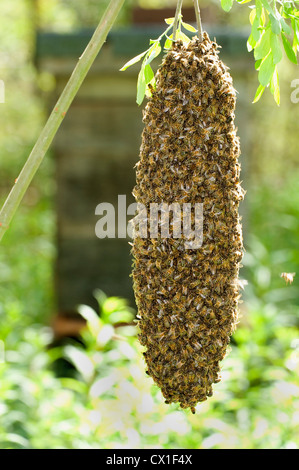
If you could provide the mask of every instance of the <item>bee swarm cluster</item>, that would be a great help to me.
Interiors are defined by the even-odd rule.
[[[156,76],[156,88],[145,109],[144,118],[145,125],[136,173],[137,182],[133,192],[136,201],[145,205],[148,211],[150,203],[203,203],[203,243],[200,249],[185,249],[184,238],[134,238],[132,250],[133,258],[133,284],[138,311],[139,341],[147,348],[144,354],[149,374],[160,388],[167,403],[178,402],[182,408],[190,408],[193,413],[197,403],[205,400],[212,395],[212,384],[220,381],[220,361],[224,358],[229,341],[236,324],[239,294],[238,272],[243,252],[242,233],[238,211],[239,202],[244,196],[239,180],[240,166],[238,162],[240,151],[234,123],[235,91],[227,68],[218,58],[218,46],[204,33],[202,42],[195,38],[186,46],[178,40],[164,58]]]

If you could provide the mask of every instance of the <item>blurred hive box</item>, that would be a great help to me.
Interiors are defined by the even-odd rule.
[[[95,207],[102,202],[112,203],[117,210],[118,195],[126,195],[128,205],[134,201],[131,193],[135,183],[134,166],[138,159],[142,128],[142,111],[135,102],[138,65],[131,67],[124,74],[118,71],[126,61],[147,48],[150,37],[158,37],[162,30],[158,27],[142,25],[111,32],[107,40],[74,101],[55,139],[52,149],[56,164],[57,193],[56,198],[57,224],[56,290],[58,309],[62,311],[73,311],[78,304],[84,303],[95,306],[92,293],[95,288],[100,288],[108,295],[124,296],[134,302],[131,277],[131,260],[129,239],[98,239],[95,234],[95,226],[100,217],[95,215]],[[53,107],[91,36],[92,31],[81,31],[68,34],[42,33],[38,34],[36,57],[39,70],[54,75],[56,82],[55,90],[48,99],[49,110]],[[248,88],[252,87],[248,76],[253,67],[246,49],[247,31],[214,28],[207,28],[211,38],[215,36],[222,46],[221,59],[230,66],[238,96],[237,119],[243,157],[248,145],[248,133],[245,123],[248,112]]]

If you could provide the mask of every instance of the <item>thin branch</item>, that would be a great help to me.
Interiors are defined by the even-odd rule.
[[[125,0],[111,0],[101,20],[84,52],[80,58],[68,82],[54,108],[32,151],[6,200],[0,213],[0,242],[8,227],[25,193],[42,161],[60,126],[70,106],[80,87],[106,39],[109,32]]]
[[[200,41],[202,41],[203,40],[202,27],[200,11],[199,4],[199,0],[192,0],[194,1],[194,5],[196,17],[197,26],[198,30],[198,36]]]
[[[173,27],[173,41],[177,40],[176,39],[176,35],[178,26],[179,18],[181,14],[181,12],[183,0],[178,0],[177,5]]]

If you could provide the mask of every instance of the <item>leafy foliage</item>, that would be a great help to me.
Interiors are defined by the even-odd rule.
[[[143,58],[141,68],[138,76],[137,87],[137,96],[136,101],[138,105],[141,105],[145,96],[151,96],[151,87],[155,90],[155,78],[154,73],[150,64],[161,52],[163,48],[162,45],[162,40],[164,40],[164,50],[166,51],[171,48],[173,41],[173,34],[168,35],[168,32],[174,27],[174,18],[168,18],[164,21],[169,25],[163,33],[156,39],[150,41],[150,47],[145,51],[128,61],[120,70],[124,71],[129,67],[137,63]],[[176,39],[180,39],[184,43],[188,43],[191,39],[182,31],[182,27],[188,31],[193,33],[197,31],[193,26],[182,21],[182,15],[179,15],[178,27],[176,34]]]
[[[238,4],[253,3],[249,5],[250,11],[249,19],[251,26],[251,32],[247,42],[248,51],[254,51],[255,65],[258,72],[258,79],[260,84],[257,89],[253,103],[258,102],[264,91],[268,86],[274,98],[276,103],[280,105],[280,92],[277,66],[281,62],[283,55],[283,48],[288,58],[292,63],[297,64],[297,55],[299,43],[299,20],[298,1],[262,0],[236,0]],[[233,5],[233,0],[221,0],[222,7],[225,11],[229,11]]]
[[[84,346],[71,345],[46,351],[51,338],[51,330],[36,324],[19,333],[18,341],[6,350],[6,362],[0,365],[0,391],[2,399],[0,407],[0,447],[6,449],[47,449],[142,448],[160,447],[165,448],[297,448],[299,444],[297,437],[299,423],[296,414],[299,408],[299,389],[296,383],[299,370],[298,337],[293,318],[274,297],[272,302],[265,303],[267,292],[271,295],[269,283],[263,283],[263,298],[261,294],[261,285],[267,265],[268,250],[258,240],[254,240],[246,264],[250,285],[247,294],[247,308],[243,309],[241,322],[233,339],[232,350],[223,365],[223,381],[215,387],[215,394],[209,401],[199,405],[195,416],[178,410],[175,405],[165,405],[158,389],[145,374],[141,351],[136,339],[135,327],[131,323],[133,313],[124,300],[116,297],[108,298],[100,291],[96,292],[102,314],[101,318],[87,306],[80,306],[80,312],[87,321],[87,327],[83,332]],[[51,362],[59,357],[65,357],[75,366],[75,377],[56,378],[51,370]]]

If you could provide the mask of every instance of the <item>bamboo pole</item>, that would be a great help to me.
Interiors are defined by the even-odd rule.
[[[7,198],[0,212],[0,241],[1,241],[14,215],[22,200],[25,193],[40,165],[56,134],[68,110],[80,87],[106,39],[109,32],[125,0],[111,0],[99,24],[85,50],[79,60],[71,76],[46,123],[21,172]]]

